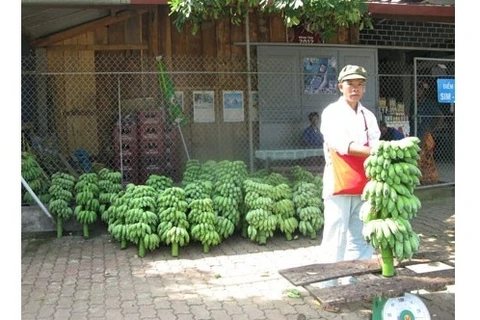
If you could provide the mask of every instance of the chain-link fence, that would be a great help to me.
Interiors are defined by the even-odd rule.
[[[327,102],[336,100],[338,96],[335,86],[327,83],[324,89],[326,99],[319,105],[315,95],[304,95],[301,109],[292,92],[301,92],[307,76],[283,63],[279,64],[275,74],[257,72],[257,62],[251,62],[251,73],[247,72],[249,65],[244,59],[229,59],[189,57],[177,57],[163,60],[174,88],[176,100],[187,120],[185,124],[179,124],[171,118],[171,104],[164,97],[166,81],[160,80],[156,59],[103,53],[71,54],[53,52],[46,56],[24,58],[22,66],[22,136],[23,148],[33,151],[48,174],[61,170],[79,174],[106,167],[122,171],[125,182],[143,183],[150,174],[156,173],[170,176],[180,182],[187,159],[210,160],[242,160],[253,170],[261,169],[273,159],[264,152],[271,149],[295,151],[294,157],[285,152],[273,157],[276,167],[290,167],[298,164],[320,169],[323,162],[321,155],[304,145],[302,132],[308,125],[308,115],[312,112],[320,112]],[[369,97],[376,105],[371,107],[391,125],[402,128],[412,135],[415,123],[409,115],[413,105],[415,75],[413,65],[399,65],[381,64],[377,75],[380,99]],[[433,136],[436,142],[435,154],[440,176],[438,182],[454,182],[454,116],[450,106],[441,105],[443,124]],[[269,82],[269,92],[257,91],[262,82]]]
[[[454,150],[455,133],[454,102],[440,102],[440,85],[436,82],[440,79],[455,79],[454,59],[413,58],[413,63],[383,63],[379,65],[379,102],[378,107],[379,117],[386,121],[387,125],[402,129],[405,134],[421,137],[423,148],[423,158],[421,162],[424,184],[449,183],[454,181],[454,161],[455,157]],[[429,141],[425,146],[425,136],[427,132],[431,134]]]

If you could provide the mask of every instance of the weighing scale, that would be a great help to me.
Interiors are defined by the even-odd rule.
[[[422,300],[415,295],[406,292],[403,297],[388,298],[380,297],[374,298],[372,320],[431,320],[430,313]]]

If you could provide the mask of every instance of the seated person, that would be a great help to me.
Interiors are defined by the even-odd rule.
[[[390,141],[395,140],[400,140],[404,138],[404,134],[397,129],[392,127],[387,127],[386,122],[382,120],[381,122],[380,120],[379,126],[381,133],[380,140]]]
[[[318,112],[311,112],[308,116],[311,125],[304,129],[302,139],[304,145],[308,148],[323,148],[323,137],[319,129],[319,116]]]

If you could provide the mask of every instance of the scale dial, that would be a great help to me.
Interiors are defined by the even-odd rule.
[[[413,294],[405,293],[404,297],[400,297],[392,298],[388,299],[384,306],[382,313],[382,320],[431,320],[429,312],[422,300]]]

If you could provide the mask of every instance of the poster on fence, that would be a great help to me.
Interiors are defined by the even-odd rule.
[[[244,122],[244,110],[243,91],[223,91],[223,117],[225,122]]]
[[[199,123],[206,123],[215,122],[214,101],[214,91],[194,91],[193,96],[194,122]]]
[[[319,57],[321,58],[313,57],[305,57],[303,62],[304,82],[304,94],[332,94],[337,93],[337,62],[335,57]]]

